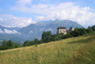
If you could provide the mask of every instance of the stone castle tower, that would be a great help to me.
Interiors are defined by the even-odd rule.
[[[57,34],[64,33],[62,34],[67,34],[67,32],[66,27],[58,27],[57,30]]]
[[[74,31],[74,27],[70,27],[70,29],[68,30],[66,30],[66,27],[58,27],[57,30],[57,34],[63,33],[64,35],[72,31]]]
[[[70,27],[69,31],[74,31],[74,27]]]

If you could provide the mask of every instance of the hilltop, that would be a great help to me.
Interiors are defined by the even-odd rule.
[[[75,37],[70,38],[57,41],[49,42],[51,43],[46,43],[38,45],[37,45],[26,47],[19,48],[6,50],[2,51],[0,51],[0,63],[3,64],[7,64],[5,63],[10,64],[95,64],[95,53],[94,55],[95,51],[95,34],[92,34],[83,36]]]

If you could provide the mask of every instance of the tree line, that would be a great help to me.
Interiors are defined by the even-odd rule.
[[[88,27],[87,29],[83,28],[77,28],[73,31],[70,32],[65,35],[63,33],[59,34],[52,34],[52,32],[50,31],[46,31],[42,33],[42,36],[40,40],[39,41],[36,37],[33,41],[26,40],[28,41],[25,41],[23,45],[19,45],[14,42],[10,40],[6,41],[5,39],[0,46],[0,50],[3,50],[15,48],[28,46],[35,45],[37,46],[38,44],[47,43],[53,41],[57,41],[63,39],[69,38],[72,37],[76,37],[82,35],[84,35],[95,32],[95,26],[91,26],[93,27]]]

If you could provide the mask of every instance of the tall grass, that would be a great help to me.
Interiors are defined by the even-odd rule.
[[[86,45],[77,52],[77,54],[75,54],[69,59],[71,60],[68,60],[67,64],[95,64],[95,36],[94,36],[88,40],[88,44]]]
[[[88,57],[91,56],[94,58],[95,56],[94,56],[91,54],[90,53],[89,49],[92,49],[92,47],[94,51],[93,43],[94,45],[93,40],[94,42],[93,38],[95,37],[91,36],[81,36],[79,37],[70,38],[58,41],[48,43],[40,44],[42,45],[32,46],[19,48],[15,49],[11,49],[3,51],[0,51],[0,64],[66,64],[70,62],[72,63],[76,62],[75,64],[77,63],[77,61],[76,58],[81,59],[81,57],[78,57],[78,53],[79,54],[82,56],[83,54],[83,56],[87,53],[89,54],[87,55]],[[82,50],[83,48],[83,51],[80,52],[80,50]],[[87,52],[85,51],[86,49],[87,51]],[[73,62],[72,60],[73,58]],[[79,63],[81,64],[81,62]]]

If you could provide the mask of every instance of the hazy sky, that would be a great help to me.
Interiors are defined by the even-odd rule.
[[[79,23],[80,24],[85,27],[95,25],[95,0],[0,0],[0,25],[6,26],[9,27],[24,27],[32,23],[36,23],[37,21],[50,20],[57,20],[55,19],[64,20],[72,20]]]

